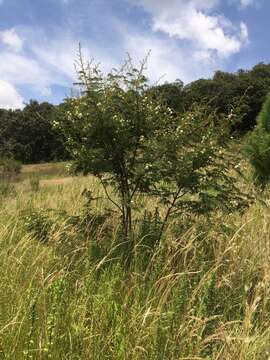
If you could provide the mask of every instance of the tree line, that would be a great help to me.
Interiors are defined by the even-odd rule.
[[[25,106],[23,110],[10,110],[0,109],[0,157],[13,158],[20,161],[25,164],[30,163],[35,163],[65,160],[66,156],[65,148],[63,139],[58,131],[54,128],[53,124],[59,113],[59,107],[46,102],[41,103],[32,100]]]
[[[270,88],[270,64],[259,63],[250,70],[239,70],[235,73],[217,71],[211,79],[200,79],[184,86],[181,80],[152,87],[147,91],[157,94],[176,115],[183,114],[189,111],[196,105],[202,105],[221,115],[234,117],[230,131],[238,136],[242,136],[255,127],[258,114]],[[66,151],[63,137],[54,125],[58,118],[63,112],[64,104],[55,105],[45,102],[41,103],[32,100],[21,110],[10,110],[0,109],[0,157],[11,157],[24,163],[37,163],[64,160],[68,158]]]

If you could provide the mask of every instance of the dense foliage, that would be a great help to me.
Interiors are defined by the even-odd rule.
[[[186,111],[193,107],[194,103],[205,104],[214,109],[219,113],[230,115],[234,114],[236,122],[232,127],[232,131],[241,134],[253,129],[256,123],[256,118],[261,108],[267,94],[270,88],[270,64],[266,64],[260,63],[248,71],[240,70],[235,73],[230,73],[221,71],[217,71],[212,79],[200,79],[184,86],[179,82],[158,86],[157,89],[166,97],[168,105],[176,112]]]
[[[205,105],[217,111],[217,113],[233,116],[235,121],[231,127],[232,131],[240,135],[254,128],[258,114],[270,88],[270,65],[260,63],[248,71],[240,70],[236,73],[217,71],[212,79],[200,79],[184,86],[181,80],[156,86],[148,90],[149,94],[161,96],[166,104],[176,114],[183,114],[193,108],[194,104]],[[25,163],[36,163],[57,160],[62,160],[67,158],[60,134],[52,126],[53,122],[57,117],[59,107],[48,103],[39,103],[35,101],[31,101],[23,110],[8,110],[0,109],[0,156],[10,156]],[[60,108],[65,105],[61,104]]]
[[[19,161],[8,158],[0,158],[0,179],[6,179],[11,178],[19,174],[21,170],[21,164]]]
[[[0,157],[11,157],[21,161],[24,163],[33,163],[46,162],[56,160],[61,160],[66,158],[63,142],[61,136],[53,127],[53,122],[57,116],[58,108],[55,106],[48,103],[39,103],[36,101],[30,101],[23,110],[0,110]]]
[[[163,212],[157,242],[161,239],[162,234],[169,219],[173,215],[193,213],[206,213],[222,208],[229,213],[246,205],[245,197],[235,185],[231,157],[223,150],[226,144],[227,126],[219,126],[218,121],[226,121],[200,108],[177,116],[158,94],[149,89],[148,82],[144,75],[145,62],[138,71],[129,59],[121,69],[104,76],[96,66],[90,64],[86,65],[81,62],[81,69],[79,73],[79,81],[82,91],[82,96],[75,99],[69,99],[66,103],[63,116],[57,125],[63,133],[76,170],[95,175],[99,179],[108,195],[108,187],[112,186],[116,193],[116,200],[108,197],[116,208],[120,211],[125,238],[131,243],[133,242],[133,214],[135,209],[134,200],[138,194],[145,194],[156,198]]]
[[[253,173],[255,181],[257,184],[263,187],[270,181],[270,93],[266,100],[258,117],[257,121],[257,125],[254,131],[250,135],[247,140],[244,150],[248,157],[253,168],[254,173]]]

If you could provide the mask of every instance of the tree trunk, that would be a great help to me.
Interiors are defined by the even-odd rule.
[[[133,229],[132,212],[131,206],[128,202],[124,205],[123,220],[123,227],[124,237],[126,242],[126,264],[129,266],[133,258],[135,248],[134,239]]]

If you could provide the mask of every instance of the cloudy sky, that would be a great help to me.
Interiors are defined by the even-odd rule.
[[[270,0],[0,0],[0,108],[18,108],[31,99],[57,103],[70,94],[72,84],[76,78],[74,63],[79,42],[81,43],[86,57],[95,59],[102,64],[105,71],[120,64],[125,58],[127,51],[137,61],[143,58],[147,52],[151,50],[148,68],[148,76],[153,82],[161,77],[163,81],[172,81],[179,78],[186,83],[202,77],[210,77],[216,69],[235,71],[240,68],[247,69],[259,62],[270,62],[268,46]]]

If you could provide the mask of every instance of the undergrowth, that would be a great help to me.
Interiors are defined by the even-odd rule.
[[[269,242],[270,220],[268,208],[256,203],[242,216],[217,213],[210,218],[176,219],[170,224],[160,242],[156,242],[160,223],[159,210],[152,199],[144,199],[145,211],[137,222],[135,228],[136,243],[134,259],[128,269],[125,265],[123,246],[125,239],[121,233],[118,214],[111,211],[102,196],[102,192],[92,184],[93,192],[99,194],[97,199],[92,201],[86,192],[84,202],[81,196],[85,183],[92,180],[80,178],[62,188],[42,188],[37,192],[24,192],[18,185],[16,198],[7,197],[0,213],[0,359],[163,359],[268,360],[270,355],[270,287]]]

